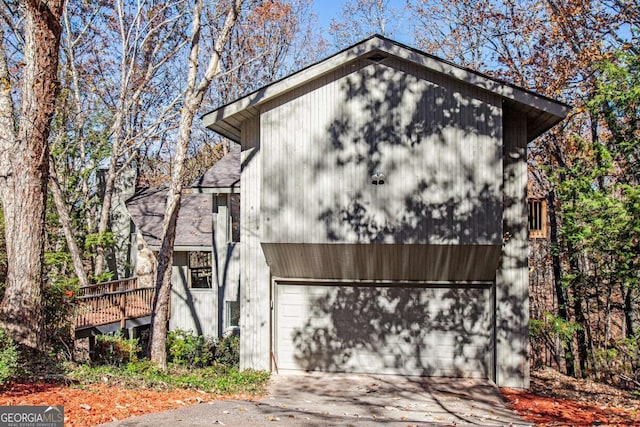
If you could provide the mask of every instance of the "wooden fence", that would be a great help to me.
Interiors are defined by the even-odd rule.
[[[138,288],[136,277],[81,287],[77,298],[79,305],[76,321],[76,329],[94,327],[119,322],[123,329],[127,320],[151,315],[155,291],[154,287]]]

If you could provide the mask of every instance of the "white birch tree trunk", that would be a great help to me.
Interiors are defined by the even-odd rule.
[[[149,348],[150,359],[165,369],[167,364],[166,351],[166,342],[169,313],[169,303],[171,295],[171,273],[173,261],[173,248],[175,239],[176,225],[180,205],[185,163],[192,129],[193,120],[212,81],[218,72],[221,55],[231,35],[232,30],[238,19],[243,0],[234,0],[227,13],[224,24],[215,41],[213,51],[203,76],[198,83],[197,79],[201,22],[200,22],[203,6],[202,0],[196,0],[194,5],[187,85],[178,133],[170,184],[165,208],[163,225],[162,242],[158,258],[158,270],[156,280],[156,294],[151,323],[151,334]]]

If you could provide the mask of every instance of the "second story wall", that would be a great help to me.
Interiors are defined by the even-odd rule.
[[[502,244],[502,106],[498,96],[395,58],[379,61],[360,59],[265,104],[261,109],[260,132],[263,169],[262,208],[262,243],[351,243]],[[377,173],[384,174],[384,185],[373,185],[371,176]]]

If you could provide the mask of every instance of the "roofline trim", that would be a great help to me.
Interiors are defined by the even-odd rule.
[[[202,194],[240,194],[240,185],[239,183],[236,185],[225,187],[207,187],[193,186],[186,189],[183,191],[190,191],[191,193]]]
[[[216,123],[250,107],[259,105],[298,87],[313,79],[315,79],[340,67],[345,66],[366,54],[375,51],[380,51],[417,64],[450,77],[487,90],[505,98],[513,100],[523,104],[532,106],[562,119],[567,115],[572,106],[534,92],[502,81],[470,69],[455,64],[451,62],[376,34],[327,58],[273,82],[259,89],[209,112],[201,116],[204,125],[235,141],[239,135],[229,135],[229,131],[222,133]]]

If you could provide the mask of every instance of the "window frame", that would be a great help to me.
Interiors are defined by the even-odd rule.
[[[240,193],[230,193],[227,197],[228,226],[227,237],[228,243],[236,243],[240,242]],[[236,214],[234,221],[234,213]],[[234,210],[234,206],[236,207]]]
[[[213,274],[212,255],[211,251],[187,251],[187,274],[188,288],[192,290],[195,289],[203,290],[206,289],[213,289]],[[195,267],[192,266],[192,259],[191,255],[195,253],[199,253],[206,254],[208,263],[208,265]],[[193,273],[195,271],[202,271],[206,273],[202,276],[208,282],[208,286],[194,286]]]
[[[537,198],[529,198],[527,206],[528,216],[527,229],[528,227],[528,234],[530,239],[547,238],[548,234],[548,219],[547,202],[545,199]]]

